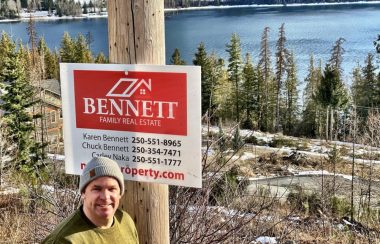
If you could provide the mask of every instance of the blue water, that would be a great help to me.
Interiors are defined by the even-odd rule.
[[[226,59],[227,55],[225,50],[231,36],[235,32],[240,36],[243,56],[247,52],[251,53],[256,63],[259,51],[260,41],[264,27],[270,27],[270,44],[274,55],[279,26],[284,22],[287,41],[287,48],[294,52],[298,69],[299,79],[303,80],[307,72],[310,54],[313,54],[316,60],[321,59],[323,63],[327,62],[332,47],[337,38],[344,37],[346,41],[343,46],[345,50],[343,67],[347,78],[359,61],[362,65],[367,54],[374,51],[373,42],[380,33],[380,4],[368,5],[319,6],[297,7],[239,8],[186,11],[167,14],[165,18],[166,40],[166,60],[168,61],[175,48],[179,48],[182,56],[188,64],[192,63],[193,56],[200,42],[204,42],[208,51],[213,52]],[[107,24],[107,18],[99,19],[64,20],[52,21],[40,21],[36,22],[37,33],[44,37],[49,47],[53,49],[58,48],[64,32],[67,31],[73,36],[81,33],[85,34],[90,31],[94,38],[91,47],[95,54],[101,51],[108,55]],[[17,39],[27,42],[28,38],[26,30],[27,22],[17,22],[15,23],[0,23],[0,29],[7,32]]]

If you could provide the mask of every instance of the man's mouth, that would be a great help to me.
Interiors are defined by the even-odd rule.
[[[97,206],[101,208],[105,208],[112,207],[112,203],[108,204],[97,204]]]

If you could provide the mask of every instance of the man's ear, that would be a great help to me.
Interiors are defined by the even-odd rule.
[[[84,200],[85,198],[85,193],[83,191],[81,194],[81,200]]]

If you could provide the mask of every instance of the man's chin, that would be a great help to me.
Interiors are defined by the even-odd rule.
[[[98,206],[100,207],[97,207],[97,211],[98,215],[105,218],[112,217],[114,213],[114,209],[113,206],[102,207]]]

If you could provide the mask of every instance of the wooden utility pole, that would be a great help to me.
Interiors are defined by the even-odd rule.
[[[133,64],[165,64],[164,14],[164,0],[108,0],[108,27],[109,55],[110,63]],[[126,182],[126,190],[121,202],[121,207],[129,213],[135,222],[141,244],[169,243],[169,227],[168,186],[150,183],[136,182]]]

